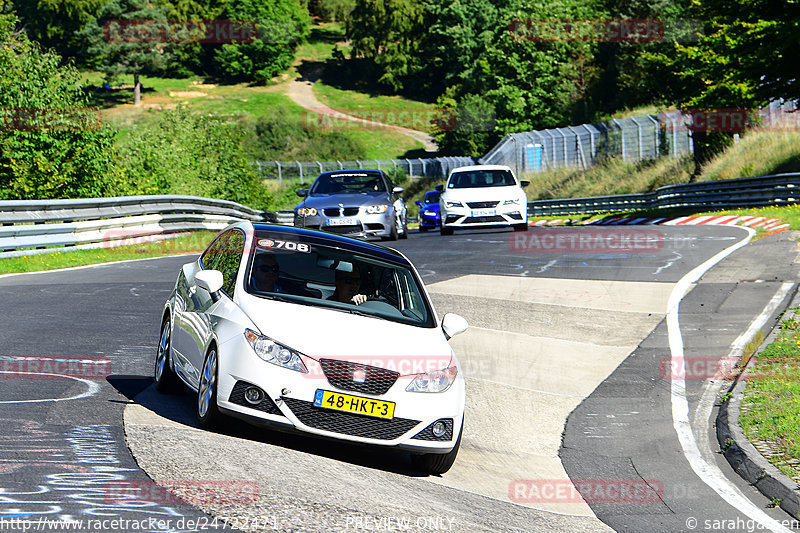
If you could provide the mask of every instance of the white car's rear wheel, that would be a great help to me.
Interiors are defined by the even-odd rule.
[[[177,392],[182,389],[180,380],[171,367],[170,357],[171,349],[171,325],[170,321],[167,317],[162,323],[161,334],[155,360],[154,375],[155,388],[160,392],[165,393]]]
[[[201,375],[198,391],[197,412],[199,422],[201,426],[208,427],[212,426],[218,422],[221,416],[217,405],[218,362],[216,348],[212,347],[207,354]]]

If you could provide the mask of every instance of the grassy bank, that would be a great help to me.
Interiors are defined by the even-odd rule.
[[[186,254],[201,253],[207,246],[218,232],[206,231],[198,231],[190,234],[157,242],[145,242],[116,247],[106,247],[66,251],[66,249],[56,249],[51,253],[45,253],[27,256],[4,258],[0,258],[0,274],[42,271],[119,261]]]
[[[651,192],[663,186],[688,182],[694,170],[694,163],[690,156],[676,159],[667,157],[635,163],[624,162],[618,159],[609,159],[584,171],[573,169],[560,169],[525,175],[531,183],[527,190],[529,200],[539,200]],[[753,131],[742,136],[738,144],[733,145],[703,166],[695,181],[705,181],[765,175],[800,171],[800,132],[790,131],[768,132]]]
[[[755,362],[746,375],[747,383],[744,393],[740,423],[746,435],[767,458],[786,475],[800,482],[800,404],[800,323],[794,317],[798,310],[794,308],[782,322],[778,338],[756,356]]]

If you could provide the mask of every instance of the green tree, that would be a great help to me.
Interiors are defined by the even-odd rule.
[[[309,16],[304,7],[296,0],[272,0],[268,2],[261,0],[230,0],[223,11],[222,17],[229,20],[254,21],[257,29],[257,38],[251,42],[244,42],[223,44],[216,49],[214,59],[216,70],[223,77],[235,80],[250,80],[260,82],[268,80],[289,67],[294,59],[294,53],[297,46],[309,33]]]
[[[425,29],[425,11],[423,3],[419,0],[356,0],[356,4],[347,22],[347,36],[352,42],[351,56],[355,58],[362,57],[372,60],[379,68],[381,72],[379,82],[396,90],[402,89],[409,76],[418,71],[420,54],[419,44]]]
[[[50,51],[43,51],[38,43],[30,41],[24,32],[15,30],[16,18],[0,15],[0,78],[2,82],[0,93],[0,199],[34,199],[91,197],[108,194],[110,183],[120,175],[114,161],[114,131],[107,127],[100,127],[99,116],[87,106],[87,100],[79,84],[79,72],[70,64],[61,66],[61,57]]]
[[[81,49],[83,44],[76,33],[84,27],[97,13],[106,0],[9,0],[16,14],[29,37],[38,42],[45,48],[55,48],[62,56],[75,56]]]
[[[134,76],[134,104],[139,105],[141,101],[141,84],[139,80],[140,74],[160,72],[169,60],[172,50],[171,40],[181,40],[181,36],[171,36],[171,29],[168,24],[165,10],[152,4],[147,0],[113,0],[103,6],[98,15],[85,26],[80,35],[88,44],[86,51],[89,58],[88,63],[101,71],[110,79],[126,74]]]

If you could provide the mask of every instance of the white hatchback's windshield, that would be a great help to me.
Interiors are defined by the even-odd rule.
[[[510,186],[517,185],[511,171],[499,169],[481,170],[456,172],[452,174],[448,183],[448,189],[491,187]]]
[[[273,237],[257,237],[246,279],[246,291],[257,296],[323,307],[426,327],[434,327],[433,314],[413,273],[408,267],[340,249],[321,245],[277,240]]]

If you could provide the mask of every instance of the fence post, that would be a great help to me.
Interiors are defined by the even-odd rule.
[[[654,159],[658,159],[660,156],[659,148],[660,134],[660,124],[651,114],[646,116],[653,122],[654,126],[654,139],[655,143],[654,150]]]
[[[278,172],[279,185],[282,185],[282,171],[281,164],[280,162],[276,160],[275,162],[277,166]]]
[[[427,177],[426,170],[426,165],[424,159],[420,158],[417,159],[420,161],[422,168],[422,176],[423,178]]]
[[[413,168],[410,159],[406,159],[406,161],[408,165],[408,174],[409,178],[412,178],[413,176]]]
[[[381,165],[379,160],[376,160],[377,166],[377,168],[380,172],[381,168]]]
[[[631,117],[631,119],[637,127],[638,149],[638,159],[640,162],[643,158],[643,146],[642,131],[641,126],[636,118],[637,117]]]
[[[588,125],[584,124],[585,125],[581,125],[588,131],[590,137],[590,141],[591,155],[592,161],[594,161],[596,157],[596,149],[594,137],[594,133]]]
[[[341,161],[339,160],[337,160],[337,162],[339,166],[340,170],[343,170],[343,165]]]
[[[569,130],[575,135],[576,145],[576,155],[580,157],[580,161],[582,164],[583,171],[588,168],[580,137],[577,132],[572,126],[568,126]]]
[[[316,161],[318,165],[320,170],[320,174],[324,172],[322,163],[320,161]]]
[[[392,162],[394,166],[394,170],[395,176],[397,173],[397,162],[393,159],[391,159]]]
[[[363,169],[363,166],[361,161],[360,160],[356,160],[357,163],[359,167],[359,169]]]
[[[627,162],[626,155],[625,136],[625,132],[624,129],[620,123],[617,119],[613,119],[613,122],[620,128],[621,136],[621,142],[622,158],[623,162]]]
[[[298,161],[296,160],[297,165],[298,165],[300,177],[300,181],[302,184],[303,180],[303,171],[302,164]]]

